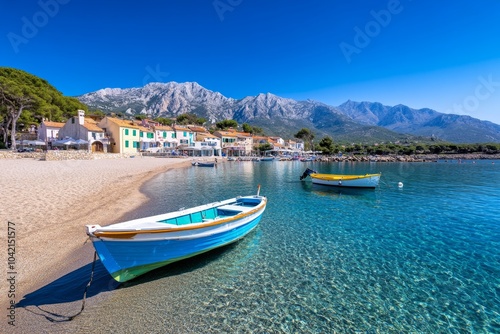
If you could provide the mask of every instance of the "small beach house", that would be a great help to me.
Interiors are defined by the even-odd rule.
[[[109,151],[113,153],[137,153],[140,148],[140,127],[130,120],[124,120],[112,117],[106,117],[96,124],[103,129],[106,134],[109,138]]]
[[[84,147],[90,151],[95,152],[107,152],[107,148],[109,141],[105,135],[105,131],[97,125],[99,123],[90,117],[85,117],[85,110],[78,110],[77,115],[70,118],[59,131],[58,135],[59,139],[71,138],[82,143],[79,147]]]

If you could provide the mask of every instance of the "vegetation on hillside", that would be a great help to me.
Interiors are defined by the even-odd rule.
[[[237,121],[233,120],[229,120],[227,119],[216,123],[216,128],[220,130],[226,130],[230,128],[232,128],[236,129],[238,125]]]
[[[430,154],[496,154],[500,153],[500,144],[496,143],[484,144],[464,144],[442,143],[438,144],[408,143],[399,144],[391,143],[386,143],[373,145],[353,144],[334,144],[331,138],[325,136],[319,143],[315,145],[315,151],[319,151],[326,155],[332,155],[342,153],[368,155],[407,155]]]
[[[186,113],[185,114],[178,115],[176,119],[176,123],[182,125],[200,125],[200,126],[207,122],[205,118],[198,117],[198,116],[194,114]]]
[[[33,124],[37,125],[41,123],[42,119],[46,118],[51,121],[64,121],[75,114],[78,109],[87,110],[87,107],[76,99],[71,97],[65,97],[45,80],[21,70],[5,67],[0,67],[0,135],[4,147],[10,140],[12,149],[16,149],[16,132]]]
[[[242,126],[243,132],[249,133],[253,135],[264,135],[264,132],[262,128],[254,126],[252,126],[247,123],[243,123]]]

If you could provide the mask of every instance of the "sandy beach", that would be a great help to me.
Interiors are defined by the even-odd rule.
[[[15,284],[11,285],[2,278],[1,306],[3,319],[10,301],[14,299],[18,302],[28,293],[75,269],[92,261],[93,249],[85,233],[84,225],[95,223],[106,225],[117,222],[124,215],[136,208],[147,199],[139,190],[142,184],[154,176],[173,168],[182,168],[190,165],[190,159],[138,157],[118,159],[53,161],[41,161],[33,159],[0,159],[0,169],[2,173],[0,180],[0,215],[3,227],[1,231],[4,249],[1,253],[2,272],[7,274],[11,271],[15,272]],[[9,268],[9,254],[7,242],[7,232],[15,232],[15,246],[13,266]],[[17,323],[21,322],[22,310],[17,310]],[[9,290],[15,287],[15,298],[9,297]]]

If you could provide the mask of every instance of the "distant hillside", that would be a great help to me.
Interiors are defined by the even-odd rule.
[[[417,137],[432,137],[459,143],[474,142],[500,142],[500,126],[466,116],[448,115],[429,109],[413,109],[403,105],[389,107],[378,103],[349,101],[337,107],[331,106],[313,100],[299,101],[280,97],[269,93],[237,99],[228,98],[217,92],[211,91],[194,82],[178,83],[151,83],[143,87],[123,89],[118,88],[112,89],[108,88],[82,95],[77,98],[93,109],[99,109],[106,112],[123,112],[131,115],[146,114],[152,117],[174,117],[184,113],[193,113],[213,123],[226,119],[235,119],[239,124],[246,123],[263,128],[267,134],[281,136],[290,138],[302,128],[306,127],[312,130],[317,137],[330,136],[337,141],[373,142],[380,141],[394,141]]]
[[[391,107],[382,105],[381,103],[347,101],[343,104],[337,107],[341,111],[355,121],[365,125],[380,126],[401,133],[409,133],[418,136],[432,137],[452,142],[461,143],[500,142],[500,125],[487,121],[483,121],[464,115],[444,114],[428,108],[419,109],[415,109],[402,105],[398,105]]]

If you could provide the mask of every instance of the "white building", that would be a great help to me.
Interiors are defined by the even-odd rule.
[[[65,124],[66,123],[59,122],[55,122],[44,120],[43,120],[39,127],[38,132],[38,140],[46,142],[49,146],[50,148],[51,143],[56,140],[58,139],[58,135],[60,130]]]
[[[168,151],[175,150],[179,143],[176,137],[176,134],[173,128],[169,126],[157,125],[159,126],[154,126],[154,132],[156,144],[156,147],[160,149],[160,151]]]
[[[96,121],[91,118],[85,116],[85,112],[82,110],[78,110],[78,115],[70,118],[59,131],[58,135],[59,139],[71,138],[75,140],[79,139],[87,142],[86,147],[93,152],[104,152],[104,147],[108,145],[108,140],[105,136],[104,130],[98,126]]]

